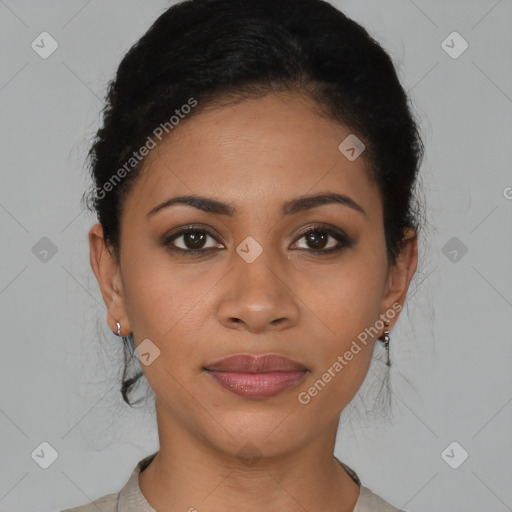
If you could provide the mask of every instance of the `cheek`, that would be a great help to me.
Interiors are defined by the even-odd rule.
[[[127,251],[123,266],[125,277],[125,294],[126,308],[137,345],[147,339],[151,340],[160,352],[158,358],[148,366],[140,365],[148,381],[154,390],[180,387],[173,377],[186,384],[200,369],[201,339],[205,338],[203,326],[209,313],[205,309],[208,297],[220,277],[206,265],[201,269],[197,265],[192,273],[186,266],[173,264],[170,256],[163,250],[144,250],[133,247],[132,252]]]
[[[126,308],[135,334],[139,334],[136,338],[153,336],[155,339],[163,341],[173,333],[189,314],[193,315],[194,304],[198,302],[208,289],[210,280],[207,275],[198,274],[192,279],[184,266],[174,264],[172,258],[164,249],[151,247],[146,240],[145,244],[139,244],[127,245],[126,254],[123,261],[123,273],[125,277],[125,294]]]
[[[381,261],[376,258],[369,258],[364,254],[355,253],[341,264],[332,266],[327,269],[318,269],[308,274],[308,279],[301,288],[301,295],[314,314],[326,324],[332,334],[331,338],[337,340],[342,343],[357,337],[359,333],[376,322],[381,312],[382,292],[385,280],[385,267]]]
[[[318,336],[318,362],[307,383],[298,391],[297,401],[306,408],[302,411],[310,417],[327,420],[334,413],[339,414],[352,399],[366,377],[371,360],[375,343],[375,332],[370,329],[379,320],[383,271],[378,265],[370,266],[354,264],[353,266],[340,267],[339,272],[330,274],[323,282],[323,294],[318,287],[310,287],[306,303],[313,304],[314,313],[329,330],[329,335]]]
[[[366,377],[371,359],[372,349],[370,343],[366,346],[360,344],[360,350],[357,354],[353,354],[350,361],[345,359],[344,352],[340,352],[341,362],[335,357],[317,374],[312,376],[308,383],[297,392],[297,414],[303,419],[307,418],[319,424],[325,424],[338,416],[354,397]]]
[[[314,313],[329,330],[329,335],[320,337],[321,345],[319,363],[306,386],[300,389],[305,392],[304,400],[311,404],[315,414],[322,415],[322,408],[319,404],[330,403],[333,409],[341,411],[351,400],[366,377],[371,360],[375,343],[375,330],[371,329],[379,319],[381,311],[382,292],[386,274],[385,260],[377,250],[373,252],[366,249],[354,252],[339,265],[330,267],[328,272],[317,271],[303,291]]]

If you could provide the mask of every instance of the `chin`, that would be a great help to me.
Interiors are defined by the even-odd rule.
[[[208,425],[212,429],[208,432],[203,432],[207,441],[211,446],[227,455],[255,461],[262,457],[268,458],[281,456],[293,451],[306,444],[317,436],[317,424],[314,432],[309,432],[305,427],[304,423],[297,424],[297,419],[293,414],[289,414],[292,408],[288,407],[278,411],[266,412],[262,410],[251,413],[246,413],[231,411],[225,415],[216,417],[221,426],[226,426],[225,430],[216,423]]]

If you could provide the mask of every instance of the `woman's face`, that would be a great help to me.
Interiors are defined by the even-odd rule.
[[[249,442],[264,456],[283,453],[308,443],[337,424],[339,414],[356,393],[367,373],[376,337],[382,334],[380,315],[392,310],[392,328],[416,265],[416,242],[412,243],[396,266],[388,268],[381,201],[377,187],[368,178],[364,154],[352,161],[337,148],[352,132],[314,112],[314,103],[300,95],[280,93],[202,112],[174,129],[172,136],[151,150],[142,175],[127,197],[121,224],[120,266],[115,266],[101,242],[101,226],[91,228],[91,260],[107,303],[109,327],[116,332],[115,321],[121,322],[123,336],[133,332],[137,346],[145,342],[141,367],[156,396],[159,424],[169,430],[185,429],[225,453],[236,454]],[[256,385],[254,376],[224,375],[238,393],[221,386],[208,369],[216,361],[235,354],[259,355],[272,353],[300,363],[306,372],[262,376]],[[157,206],[173,198],[193,195],[225,204],[213,212],[178,203],[154,211]],[[345,200],[318,202],[299,199],[324,194],[336,194]],[[192,227],[198,232],[179,234],[181,230]],[[320,249],[334,250],[326,254],[314,254]],[[243,378],[248,394],[238,386]],[[312,227],[318,231],[305,234]]]

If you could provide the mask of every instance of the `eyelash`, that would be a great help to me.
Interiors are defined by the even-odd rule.
[[[330,249],[322,249],[318,250],[308,249],[299,249],[318,255],[324,255],[336,253],[345,248],[351,247],[352,243],[351,239],[345,233],[319,225],[310,228],[304,232],[296,239],[295,243],[313,232],[325,233],[338,241],[338,246]],[[215,237],[206,229],[191,226],[164,238],[162,242],[164,246],[175,252],[190,255],[190,256],[204,254],[216,249],[214,248],[200,249],[196,250],[192,249],[184,249],[176,247],[171,243],[182,236],[192,233],[202,233],[213,238],[217,241]]]

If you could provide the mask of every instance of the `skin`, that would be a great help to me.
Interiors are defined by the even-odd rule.
[[[333,457],[339,414],[354,396],[367,374],[376,338],[372,339],[306,406],[298,402],[298,393],[308,390],[364,330],[395,304],[403,305],[417,262],[417,241],[412,229],[404,233],[409,240],[394,266],[387,261],[381,200],[377,186],[370,180],[364,155],[350,162],[337,148],[351,130],[321,115],[315,102],[298,94],[282,92],[206,110],[184,121],[148,155],[142,175],[127,197],[121,221],[120,265],[111,256],[98,223],[89,232],[91,264],[108,310],[107,321],[113,333],[120,322],[122,336],[133,332],[136,346],[148,337],[161,352],[149,366],[140,365],[155,394],[160,451],[139,479],[140,489],[154,509],[215,511],[246,510],[290,511],[307,510],[352,511],[359,496],[359,488]],[[236,353],[280,354],[304,364],[310,372],[299,385],[271,398],[255,400],[237,396],[216,384],[201,368],[211,362]],[[203,246],[211,251],[199,256],[174,253],[162,243],[164,236],[190,224],[210,232]],[[300,195],[331,192],[347,195],[365,210],[365,214],[342,204],[327,204],[284,217],[280,210],[283,203]],[[173,205],[148,218],[146,214],[157,205],[174,196],[189,194],[208,196],[236,207],[235,216],[207,213],[186,205]],[[313,249],[337,247],[338,241],[331,236],[318,248],[303,232],[319,223],[344,230],[353,243],[330,255],[314,255]],[[235,250],[250,235],[264,251],[253,263],[247,263]],[[250,442],[258,460],[250,466],[236,453]],[[183,235],[173,243],[184,249],[195,247]],[[390,330],[399,316],[390,321]]]

